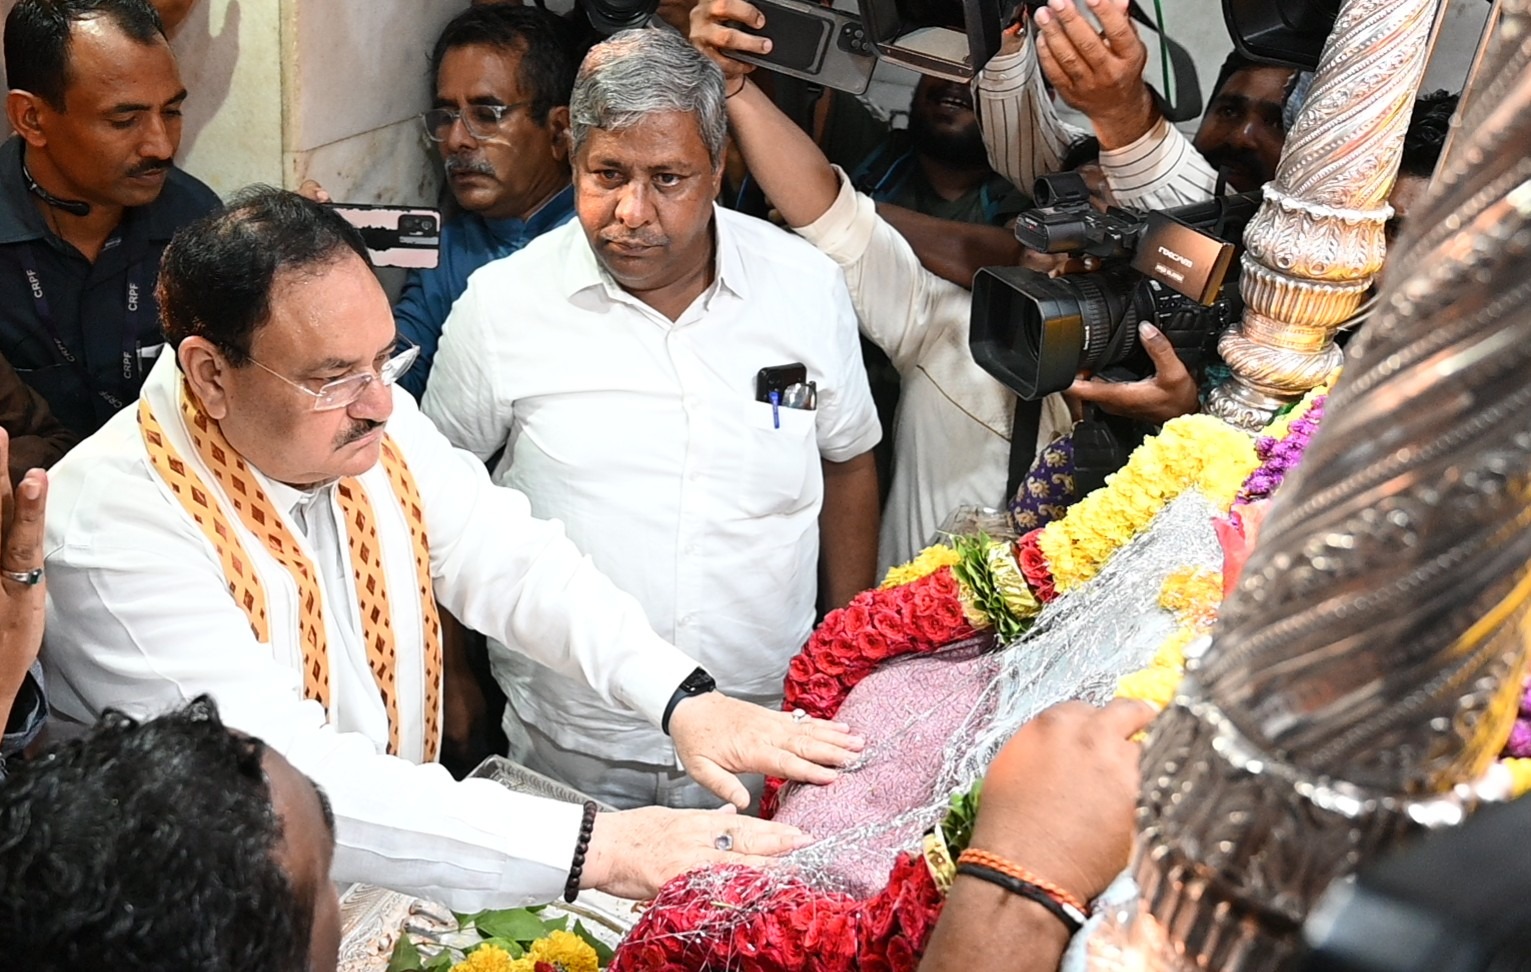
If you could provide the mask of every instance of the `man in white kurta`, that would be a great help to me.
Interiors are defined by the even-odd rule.
[[[454,444],[486,459],[504,449],[493,478],[528,495],[534,514],[568,523],[571,538],[622,589],[634,595],[654,628],[710,671],[728,694],[779,706],[786,666],[811,633],[818,587],[819,517],[828,487],[822,470],[858,460],[866,476],[866,574],[849,593],[870,585],[876,514],[875,476],[869,453],[880,433],[859,351],[855,317],[840,271],[813,248],[766,222],[717,208],[699,183],[697,205],[685,207],[685,229],[666,199],[646,214],[625,210],[624,233],[664,235],[673,241],[694,224],[700,244],[687,259],[700,260],[708,279],[672,315],[649,303],[609,269],[591,242],[610,232],[589,165],[591,151],[612,166],[639,164],[630,144],[649,122],[613,99],[647,97],[660,85],[681,93],[711,87],[712,101],[652,105],[650,117],[676,115],[687,138],[661,140],[668,175],[689,155],[699,177],[721,160],[722,81],[717,69],[673,35],[645,32],[600,46],[582,70],[571,100],[577,135],[605,137],[597,151],[577,137],[574,156],[577,220],[545,234],[521,251],[478,270],[449,316],[422,407]],[[675,770],[671,742],[637,714],[600,705],[593,689],[538,660],[494,642],[490,663],[509,700],[504,723],[515,757],[617,806],[698,806],[714,798]],[[756,400],[758,371],[798,363],[818,393],[812,410]],[[582,118],[594,101],[625,121],[612,133]],[[717,114],[718,145],[710,157],[698,117],[709,109]],[[632,75],[607,81],[624,68],[654,72],[651,85]]]
[[[601,705],[631,708],[656,724],[670,707],[676,745],[692,770],[777,768],[800,724],[714,693],[692,700],[674,694],[697,663],[653,633],[633,599],[617,590],[566,538],[559,524],[532,519],[524,496],[492,485],[476,458],[452,448],[392,383],[401,364],[386,298],[364,261],[362,244],[336,215],[295,195],[266,190],[182,233],[167,256],[162,281],[167,335],[177,350],[157,362],[139,400],[55,467],[47,523],[48,625],[44,656],[56,710],[64,720],[88,724],[109,707],[147,716],[204,693],[215,697],[229,725],[264,739],[328,791],[337,821],[336,879],[370,881],[431,896],[462,910],[547,900],[583,884],[640,895],[679,870],[722,855],[713,847],[724,833],[734,848],[776,853],[796,838],[704,812],[640,811],[600,815],[581,855],[581,808],[513,794],[488,781],[456,782],[431,760],[439,734],[441,671],[435,600],[469,625],[512,641],[553,669],[590,683]],[[330,240],[282,262],[283,233]],[[726,739],[764,739],[764,747],[737,759]],[[244,314],[248,331],[215,323]]]

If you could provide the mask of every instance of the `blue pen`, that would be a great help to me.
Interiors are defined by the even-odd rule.
[[[780,429],[779,412],[780,394],[779,390],[773,389],[769,393],[769,398],[773,411],[773,428]]]

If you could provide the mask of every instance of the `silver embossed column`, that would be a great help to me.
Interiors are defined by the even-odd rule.
[[[1422,826],[1453,823],[1470,809],[1513,720],[1526,662],[1531,591],[1531,153],[1531,0],[1505,0],[1504,21],[1464,110],[1462,129],[1426,207],[1413,218],[1389,274],[1381,310],[1360,337],[1303,463],[1280,494],[1212,643],[1191,667],[1178,699],[1156,724],[1143,757],[1143,784],[1132,868],[1142,898],[1090,942],[1095,964],[1142,969],[1191,968],[1261,972],[1293,966],[1299,925],[1327,885]]]
[[[1246,230],[1240,287],[1247,305],[1243,321],[1224,335],[1218,348],[1234,377],[1212,392],[1208,408],[1215,415],[1252,431],[1268,423],[1276,411],[1322,381],[1341,361],[1333,340],[1336,328],[1356,312],[1385,257],[1383,227],[1393,211],[1385,204],[1396,175],[1404,135],[1426,62],[1437,0],[1348,0],[1341,8],[1306,102],[1285,142],[1274,180],[1264,187],[1264,203]]]

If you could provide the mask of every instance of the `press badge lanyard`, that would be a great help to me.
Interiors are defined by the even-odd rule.
[[[121,398],[99,387],[79,355],[75,354],[61,338],[47,299],[30,245],[22,248],[22,268],[39,319],[45,328],[57,358],[72,366],[87,389],[104,401],[115,411],[124,407],[125,403]],[[143,318],[143,292],[131,270],[127,275],[124,297],[125,312],[121,332],[121,375],[124,387],[130,387],[139,375],[138,338]]]

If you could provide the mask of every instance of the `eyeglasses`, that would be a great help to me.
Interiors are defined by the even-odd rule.
[[[420,115],[427,136],[437,143],[447,139],[454,124],[460,119],[469,135],[476,139],[489,137],[496,131],[510,112],[530,104],[530,100],[508,105],[482,104],[469,105],[462,109],[440,108],[431,109]]]
[[[381,381],[384,387],[392,386],[416,361],[420,352],[419,347],[401,338],[398,347],[376,372],[367,371],[329,381],[316,390],[310,388],[279,373],[257,360],[250,358],[251,362],[291,386],[313,398],[313,411],[328,411],[347,407],[357,401],[376,380]]]

